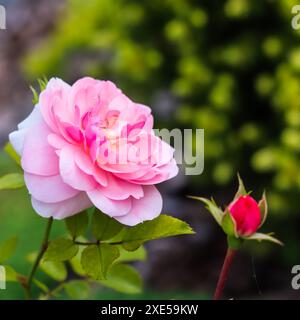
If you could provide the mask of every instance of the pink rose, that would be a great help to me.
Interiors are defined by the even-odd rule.
[[[111,82],[85,78],[78,80],[72,87],[60,79],[52,78],[45,89],[40,95],[39,102],[29,116],[18,125],[18,130],[11,133],[9,139],[15,149],[20,155],[26,185],[31,195],[33,207],[40,216],[62,219],[73,215],[93,205],[120,222],[131,226],[158,216],[162,208],[162,197],[154,185],[178,175],[178,168],[173,157],[174,149],[153,134],[153,119],[150,108],[132,101],[127,97]]]
[[[252,197],[248,195],[243,195],[245,196],[241,196],[229,205],[228,210],[235,222],[237,228],[237,232],[239,236],[249,236],[257,231],[261,223],[261,215],[259,207],[256,201]]]

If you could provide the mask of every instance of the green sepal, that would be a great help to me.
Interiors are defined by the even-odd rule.
[[[229,236],[235,237],[238,238],[237,228],[236,227],[236,223],[235,221],[228,210],[227,211],[226,209],[225,214],[222,220],[221,226],[224,232]]]
[[[39,95],[35,88],[32,86],[29,87],[32,92],[33,96],[32,101],[33,105],[36,105],[38,103],[39,99]]]
[[[238,189],[234,197],[233,201],[234,201],[240,197],[241,196],[247,195],[248,194],[246,190],[243,182],[239,174],[237,174],[239,185]]]
[[[37,79],[37,80],[39,87],[39,92],[41,92],[45,90],[47,86],[48,82],[48,80],[45,76],[42,78]],[[39,94],[36,89],[32,86],[30,86],[30,90],[32,91],[33,96],[32,101],[33,105],[37,105],[39,101]]]
[[[279,240],[269,234],[257,233],[255,233],[247,237],[244,237],[245,240],[256,240],[260,242],[263,241],[269,241],[277,244],[281,246],[285,245]]]
[[[268,208],[266,196],[265,192],[264,192],[261,199],[258,204],[260,210],[261,216],[261,222],[259,227],[261,227],[264,223],[267,217],[268,212]]]
[[[188,196],[188,198],[194,199],[202,202],[206,205],[205,206],[219,225],[221,225],[224,214],[222,210],[217,206],[213,198],[211,198],[211,200],[205,198],[193,196]]]

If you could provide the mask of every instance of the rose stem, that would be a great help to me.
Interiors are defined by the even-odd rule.
[[[34,275],[46,250],[47,250],[49,239],[49,237],[53,221],[53,217],[49,218],[44,236],[40,249],[40,250],[37,256],[30,272],[28,278],[26,285],[27,291],[27,296],[30,300],[30,290]]]
[[[227,281],[229,271],[234,257],[236,253],[236,250],[232,249],[233,248],[228,247],[227,251],[219,278],[215,292],[214,296],[214,300],[218,300],[221,299],[224,287],[225,287],[226,279]]]

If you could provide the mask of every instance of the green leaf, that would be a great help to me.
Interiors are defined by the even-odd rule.
[[[10,142],[7,142],[5,146],[4,145],[4,150],[19,166],[21,162],[20,158],[20,155],[17,153],[13,147]]]
[[[69,260],[72,270],[77,274],[81,276],[85,276],[85,271],[82,266],[81,261],[81,256],[83,251],[86,246],[80,245],[77,253],[73,258]],[[88,241],[85,237],[81,236],[77,238],[77,241],[86,242]]]
[[[0,190],[9,189],[15,189],[23,187],[25,185],[24,182],[23,174],[17,173],[13,173],[2,176],[0,179]]]
[[[12,256],[16,249],[17,243],[17,237],[13,237],[5,241],[0,244],[0,264],[1,264],[7,260]]]
[[[47,286],[47,285],[35,278],[34,277],[33,282],[34,284],[45,293],[48,293],[49,289]]]
[[[88,224],[88,216],[87,211],[83,211],[83,212],[77,214],[70,217],[66,219],[65,220],[66,225],[70,233],[74,239],[78,237],[79,236],[84,234],[87,228]]]
[[[218,224],[221,225],[222,219],[224,215],[223,211],[218,207],[213,199],[210,200],[205,198],[193,196],[188,196],[189,198],[201,201],[202,202],[205,204],[207,209],[212,215]]]
[[[234,197],[234,200],[233,201],[237,199],[241,196],[247,195],[248,194],[246,190],[243,182],[239,174],[238,173],[238,178],[239,186],[237,191]]]
[[[237,238],[238,236],[236,228],[236,224],[234,220],[228,210],[225,213],[224,217],[223,217],[221,226],[223,230],[228,236],[235,237]]]
[[[266,196],[265,192],[264,191],[262,198],[259,202],[258,205],[260,210],[261,216],[261,222],[259,227],[261,227],[264,223],[267,217],[268,212],[268,208]]]
[[[67,270],[65,264],[61,262],[53,261],[45,261],[43,258],[39,265],[39,268],[45,273],[52,278],[57,281],[63,281],[66,279],[67,275]],[[27,255],[27,260],[32,263],[34,262],[37,256],[37,252],[34,252]]]
[[[11,267],[12,266],[4,265],[5,271],[5,280],[11,282],[16,282],[20,281],[18,280],[19,278],[19,274]]]
[[[64,288],[67,295],[72,299],[76,300],[80,300],[87,299],[89,296],[90,288],[88,283],[84,280],[73,280],[64,284]]]
[[[128,294],[137,294],[142,292],[143,282],[141,277],[137,270],[131,266],[123,264],[117,263],[112,266],[109,271],[107,275],[107,280],[100,280],[100,283],[105,286],[113,289],[120,292]]]
[[[63,281],[66,279],[67,275],[67,270],[65,264],[61,262],[53,261],[48,261],[42,260],[40,264],[40,268],[49,276],[55,280],[58,281]]]
[[[124,227],[124,226],[114,219],[103,213],[97,209],[96,208],[93,214],[92,225],[92,233],[95,238],[102,241],[104,240],[108,240],[117,235]]]
[[[103,243],[98,245],[90,245],[84,249],[82,253],[81,260],[82,266],[88,276],[92,278],[97,280],[102,279],[106,279],[107,274],[108,270],[113,263],[119,256],[119,249],[115,246]]]
[[[69,260],[72,270],[77,274],[81,276],[83,276],[85,275],[85,271],[82,266],[81,261],[81,255],[84,249],[84,247],[83,246],[79,246],[79,249],[77,253],[73,258]]]
[[[275,238],[268,234],[259,233],[255,233],[250,236],[246,237],[243,238],[246,240],[256,240],[260,242],[263,241],[269,241],[277,244],[283,246],[284,244],[279,240]]]
[[[133,251],[129,251],[125,250],[122,246],[118,246],[118,247],[120,251],[120,255],[117,261],[120,262],[139,261],[145,261],[147,256],[147,253],[144,247],[142,246],[140,246],[137,250]]]
[[[123,246],[126,250],[131,251],[135,250],[146,241],[167,237],[178,235],[189,234],[194,234],[194,232],[190,226],[185,222],[173,217],[165,215],[161,215],[153,220],[144,222],[137,225],[129,228],[124,231],[122,238]]]
[[[53,240],[50,242],[44,256],[44,260],[57,261],[65,261],[70,259],[75,256],[78,251],[78,245],[74,244],[72,240],[63,238],[58,238],[60,239]]]

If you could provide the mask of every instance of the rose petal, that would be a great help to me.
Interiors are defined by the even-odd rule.
[[[31,199],[32,205],[35,211],[41,216],[47,218],[52,217],[55,219],[63,219],[69,217],[78,213],[92,206],[92,204],[85,192],[81,192],[74,197],[64,201],[55,203],[47,203],[36,200],[33,196]]]
[[[103,196],[113,200],[123,200],[128,198],[132,196],[137,199],[143,197],[143,190],[142,186],[130,183],[114,176],[113,174],[109,174],[107,175],[108,179],[108,183],[106,187],[102,187],[100,186],[99,185],[98,190],[102,192]]]
[[[88,155],[80,150],[78,150],[75,155],[75,161],[77,165],[81,170],[87,174],[92,175],[94,178],[99,184],[103,186],[107,186],[107,173],[102,169],[97,166],[97,164],[94,164]]]
[[[54,133],[59,131],[57,123],[57,120],[60,119],[67,122],[73,120],[72,111],[68,103],[68,97],[71,87],[66,83],[60,79],[56,78],[49,79],[49,81],[45,90],[41,92],[39,99],[39,103],[41,107],[41,111],[43,118],[47,124],[52,130]]]
[[[48,128],[44,122],[40,124],[30,128],[27,133],[24,140],[23,155],[22,153],[21,163],[22,167],[26,172],[34,174],[47,176],[59,173],[58,158],[55,152],[54,148],[49,145],[47,138],[50,132]]]
[[[129,226],[133,226],[144,221],[151,220],[157,217],[161,213],[162,207],[162,198],[158,190],[153,186],[144,186],[144,196],[140,199],[132,199],[132,208],[128,214],[118,217],[120,216],[114,218],[119,221],[119,222]]]
[[[70,147],[63,148],[60,153],[59,165],[60,173],[64,182],[75,189],[85,191],[94,189],[97,185],[96,181],[92,176],[87,174],[80,169],[76,164],[75,159],[75,154],[77,153],[78,149],[72,146],[68,146]]]
[[[114,217],[121,216],[126,214],[130,211],[132,203],[132,199],[128,198],[124,200],[113,200],[108,198],[103,195],[102,191],[97,188],[97,189],[92,190],[87,192],[87,194],[90,199],[94,205],[104,213],[112,217]]]
[[[23,129],[28,128],[41,123],[42,122],[44,122],[43,119],[40,108],[40,106],[38,103],[33,109],[33,110],[27,118],[18,124],[18,128],[21,129]]]
[[[50,176],[43,176],[35,175],[24,172],[24,176],[25,182],[30,194],[37,200],[42,201],[48,203],[53,203],[63,201],[73,197],[79,193],[79,191],[72,188],[63,182],[60,175]]]
[[[48,138],[48,142],[53,148],[57,149],[61,149],[65,147],[69,146],[69,143],[62,137],[54,133],[52,135],[52,133],[48,135],[47,140]]]
[[[9,134],[9,140],[11,144],[15,150],[19,155],[22,155],[23,151],[25,138],[28,131],[27,127],[26,129],[21,129],[13,132]]]

